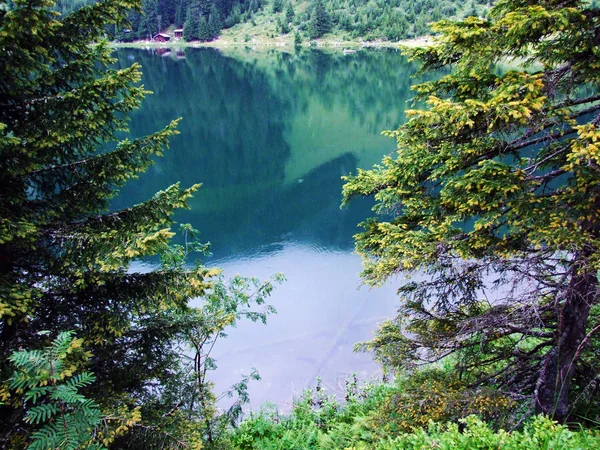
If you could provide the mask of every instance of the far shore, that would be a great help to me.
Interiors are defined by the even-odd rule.
[[[159,42],[147,40],[143,40],[130,42],[111,42],[109,46],[117,48],[202,48],[204,47],[222,49],[240,47],[242,48],[247,47],[254,49],[263,48],[272,48],[289,49],[295,47],[292,35],[285,35],[278,38],[265,38],[263,37],[246,40],[233,39],[225,36],[208,42],[203,42],[195,41],[187,42],[182,39],[172,39],[166,42]],[[433,41],[432,36],[424,36],[395,42],[385,41],[348,41],[331,38],[318,39],[313,41],[315,44],[307,41],[303,42],[301,48],[321,48],[345,50],[355,50],[361,48],[399,48],[406,47],[410,48],[419,47],[425,47],[431,45]]]

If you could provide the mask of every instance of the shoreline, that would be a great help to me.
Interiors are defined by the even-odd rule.
[[[164,42],[158,42],[145,40],[128,42],[109,42],[109,47],[114,48],[212,48],[220,49],[233,48],[250,48],[254,50],[261,48],[270,48],[286,50],[295,48],[293,40],[293,36],[285,35],[278,39],[252,39],[248,41],[241,42],[223,37],[207,42],[201,42],[197,41],[187,42],[181,39]],[[343,51],[346,50],[355,50],[363,48],[393,48],[400,49],[404,47],[412,48],[417,47],[425,47],[433,44],[433,39],[430,35],[416,38],[403,40],[395,42],[387,41],[348,41],[333,39],[321,39],[302,43],[301,48],[335,49]],[[316,46],[310,43],[315,42]]]

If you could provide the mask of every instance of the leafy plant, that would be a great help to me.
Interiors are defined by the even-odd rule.
[[[495,431],[483,421],[475,416],[471,416],[456,424],[444,425],[432,424],[425,428],[421,428],[411,433],[405,433],[395,438],[382,440],[375,445],[360,442],[347,448],[354,450],[419,450],[433,448],[450,448],[460,450],[482,449],[531,450],[582,450],[596,448],[600,445],[600,435],[587,431],[573,432],[563,425],[558,425],[553,421],[543,416],[538,416],[524,427],[523,431],[510,433],[503,430]]]
[[[373,411],[368,416],[368,426],[374,433],[393,434],[412,431],[420,427],[426,427],[431,422],[438,423],[457,422],[471,415],[476,415],[484,420],[489,426],[497,429],[511,424],[511,411],[515,406],[514,402],[497,390],[486,388],[470,388],[450,373],[437,369],[429,369],[398,377],[393,388],[388,389]]]
[[[220,395],[214,392],[214,383],[209,380],[209,373],[217,369],[217,361],[210,355],[218,340],[227,337],[227,329],[235,326],[239,320],[245,319],[266,324],[269,315],[277,312],[267,301],[276,285],[284,281],[285,277],[279,273],[266,282],[238,275],[228,279],[215,270],[213,284],[201,298],[195,299],[199,306],[176,310],[168,310],[143,325],[151,329],[168,329],[173,336],[173,351],[179,356],[169,368],[169,375],[159,390],[145,397],[142,412],[146,422],[153,426],[139,426],[117,443],[128,448],[154,449],[205,448],[218,448],[226,430],[241,420],[243,406],[249,401],[248,384],[253,380],[259,380],[260,376],[255,369]],[[182,243],[171,245],[161,253],[161,263],[167,271],[187,266],[202,267],[200,260],[189,262],[191,254],[204,255],[208,253],[210,245],[199,240],[199,232],[189,224],[180,224]],[[225,398],[233,399],[231,405],[223,412],[216,404]]]
[[[82,448],[99,450],[104,448],[102,444],[94,441],[96,431],[104,418],[97,403],[81,394],[80,390],[94,382],[95,378],[90,372],[84,372],[74,375],[77,367],[69,361],[69,356],[75,352],[81,352],[82,339],[74,339],[74,332],[63,332],[44,350],[23,350],[12,354],[9,359],[17,369],[9,380],[10,389],[22,395],[23,406],[26,410],[24,420],[28,425],[39,426],[30,436],[29,450],[45,450],[50,449],[73,450]]]
[[[507,405],[493,403],[502,398],[498,393],[470,390],[451,379],[451,374],[437,369],[415,373],[393,383],[368,384],[356,390],[352,377],[348,384],[347,400],[345,404],[339,403],[321,390],[308,390],[297,400],[289,414],[282,414],[274,405],[266,405],[259,413],[253,414],[228,434],[227,448],[245,450],[332,450],[336,449],[369,450],[373,449],[393,450],[441,448],[446,449],[487,449],[532,450],[581,449],[596,448],[600,443],[600,434],[589,431],[574,432],[542,416],[527,421],[522,430],[509,432],[499,427],[498,415]],[[482,415],[469,415],[474,412]]]

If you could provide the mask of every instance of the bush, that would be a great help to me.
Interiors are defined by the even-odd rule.
[[[411,431],[420,427],[425,427],[431,422],[438,423],[455,422],[474,414],[479,416],[496,428],[508,425],[515,405],[511,400],[496,390],[489,388],[470,389],[464,386],[462,382],[440,369],[431,369],[417,372],[413,375],[401,378],[385,393],[384,397],[376,406],[369,416],[369,428],[375,431],[391,434]]]
[[[444,426],[432,424],[426,429],[421,428],[412,433],[407,433],[390,440],[379,442],[377,446],[367,445],[362,442],[348,450],[419,450],[432,448],[464,450],[479,449],[530,450],[538,449],[542,450],[567,450],[600,448],[600,435],[588,431],[572,432],[565,426],[559,425],[544,416],[539,416],[529,423],[522,432],[493,431],[485,422],[474,416],[461,420],[465,427],[463,431],[455,424]]]
[[[337,404],[334,415],[329,417],[326,423],[321,422],[322,416],[306,410],[311,392],[305,392],[303,399],[295,404],[294,409],[289,416],[282,416],[273,405],[263,409],[243,422],[230,436],[229,448],[244,450],[326,450],[330,449],[367,450],[420,450],[434,448],[460,450],[484,449],[523,450],[545,449],[560,450],[600,448],[600,434],[587,430],[575,432],[543,416],[534,417],[521,431],[510,432],[498,430],[473,414],[454,423],[443,424],[430,421],[426,427],[416,427],[411,431],[394,434],[383,432],[375,432],[366,414],[370,408],[370,416],[378,414],[378,409],[371,409],[382,401],[387,391],[398,389],[389,385],[381,385],[368,388],[368,396],[362,401],[351,400],[344,406]]]
[[[289,415],[283,415],[272,405],[265,407],[257,414],[252,415],[230,434],[230,442],[233,448],[244,450],[332,449],[347,448],[357,445],[368,445],[360,448],[371,448],[396,438],[401,439],[407,431],[417,433],[425,427],[450,423],[447,428],[433,428],[441,433],[454,428],[450,426],[464,427],[461,421],[473,414],[477,414],[484,420],[489,421],[490,431],[508,423],[509,414],[513,405],[509,399],[494,390],[469,390],[445,372],[438,369],[430,369],[406,376],[391,384],[381,383],[359,387],[355,376],[346,382],[345,404],[340,402],[323,388],[318,380],[315,390],[306,390],[295,402]]]

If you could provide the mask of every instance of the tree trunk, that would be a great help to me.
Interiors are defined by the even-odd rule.
[[[557,328],[555,334],[555,346],[546,356],[537,384],[534,396],[535,401],[536,413],[548,415],[562,424],[568,419],[568,394],[571,380],[581,351],[580,347],[585,337],[590,308],[596,299],[598,283],[595,272],[589,272],[579,273],[581,265],[577,263],[573,269],[573,274],[558,319]]]

